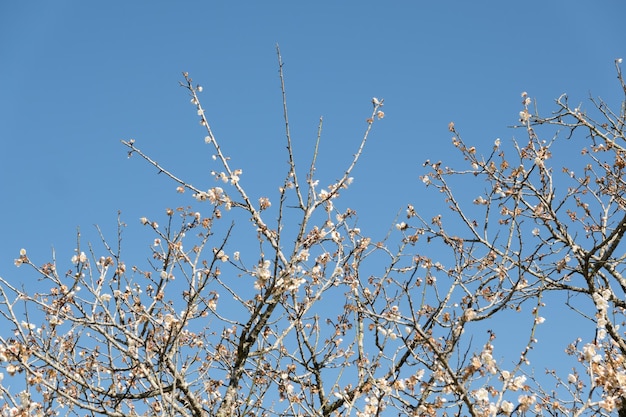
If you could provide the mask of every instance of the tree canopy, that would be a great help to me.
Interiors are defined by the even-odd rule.
[[[352,176],[376,124],[384,122],[384,99],[373,98],[355,154],[332,184],[319,184],[316,168],[323,121],[309,161],[298,161],[293,152],[282,63],[278,50],[285,128],[287,168],[282,182],[253,192],[245,187],[245,170],[236,166],[236,156],[225,156],[202,103],[202,88],[185,72],[183,83],[221,170],[212,172],[212,184],[196,184],[159,165],[135,140],[122,140],[129,156],[139,157],[170,178],[181,192],[193,195],[188,207],[168,208],[164,217],[142,217],[139,222],[153,234],[147,259],[127,259],[121,239],[125,225],[120,217],[117,239],[85,244],[79,239],[69,267],[64,261],[31,259],[24,248],[15,261],[16,266],[31,268],[37,288],[0,277],[0,312],[5,328],[0,334],[2,415],[213,416],[382,416],[611,415],[626,406],[625,249],[626,218],[623,174],[626,167],[626,88],[618,59],[615,66],[622,101],[615,107],[593,96],[583,105],[572,105],[567,94],[556,98],[556,111],[543,116],[530,95],[522,92],[517,139],[499,139],[483,148],[462,137],[462,126],[448,125],[454,147],[464,162],[456,167],[445,161],[424,161],[421,183],[440,204],[439,214],[425,216],[409,195],[400,219],[389,219],[390,232],[379,240],[358,224],[358,209],[340,195],[352,185]],[[545,320],[557,322],[563,310],[575,315],[577,322],[565,324],[558,368],[536,369],[532,357],[546,348],[535,334]],[[516,342],[503,344],[497,334],[503,323],[515,326]],[[563,303],[545,305],[550,297]]]

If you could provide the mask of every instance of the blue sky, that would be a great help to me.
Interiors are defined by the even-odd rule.
[[[202,97],[214,131],[226,152],[244,171],[242,184],[260,195],[274,193],[286,169],[281,101],[274,44],[279,43],[284,61],[292,132],[302,164],[306,166],[321,115],[325,120],[318,175],[331,181],[340,176],[360,140],[373,96],[385,99],[386,118],[377,124],[345,203],[357,209],[362,226],[382,236],[408,202],[427,215],[442,210],[441,202],[419,181],[423,160],[455,160],[447,126],[452,119],[467,142],[489,150],[496,137],[508,140],[521,133],[507,127],[516,123],[523,90],[536,100],[544,115],[554,108],[553,100],[566,91],[573,100],[584,102],[591,93],[616,103],[618,92],[613,60],[626,55],[623,1],[532,1],[522,2],[375,2],[371,1],[261,2],[91,2],[63,1],[3,2],[0,6],[0,202],[0,276],[24,280],[12,263],[23,246],[34,261],[45,262],[54,247],[61,262],[69,262],[79,226],[86,240],[95,240],[94,223],[113,237],[119,209],[128,225],[127,238],[141,237],[139,217],[164,218],[164,208],[193,203],[190,194],[176,195],[175,185],[137,158],[128,159],[119,139],[135,138],[139,147],[180,176],[205,189],[213,183],[208,172],[216,168],[185,90],[178,85],[184,70],[205,88]],[[139,241],[137,252],[145,257],[149,243]]]
[[[384,182],[389,205],[376,198],[368,203],[384,225],[407,200],[424,199],[417,180],[424,158],[438,159],[451,153],[447,123],[453,119],[466,140],[478,145],[515,136],[507,126],[516,122],[521,91],[528,91],[544,111],[552,109],[552,100],[565,91],[583,101],[590,93],[606,97],[616,93],[613,60],[624,53],[623,2],[608,1],[592,5],[585,2],[468,2],[181,2],[124,2],[94,3],[62,1],[54,2],[6,2],[0,5],[0,137],[2,141],[0,188],[3,204],[0,270],[5,275],[13,255],[21,246],[48,249],[72,241],[76,225],[88,230],[95,223],[113,225],[118,209],[129,220],[171,204],[173,186],[140,162],[127,159],[119,140],[133,138],[156,159],[182,174],[201,179],[210,169],[199,126],[184,90],[177,85],[184,70],[205,87],[205,99],[215,131],[225,142],[226,152],[239,152],[242,168],[254,163],[260,170],[282,150],[281,106],[274,45],[279,42],[285,63],[292,130],[300,142],[313,140],[319,117],[324,115],[323,163],[317,172],[333,178],[341,173],[331,170],[354,152],[372,96],[385,97],[387,118],[378,127],[357,174],[356,188],[358,196]]]

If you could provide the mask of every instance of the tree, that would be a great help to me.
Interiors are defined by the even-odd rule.
[[[626,284],[622,238],[626,230],[623,172],[626,167],[626,86],[617,60],[617,76],[625,96],[618,114],[600,99],[591,99],[597,118],[580,107],[572,108],[565,94],[557,99],[557,111],[546,118],[532,109],[532,100],[524,92],[520,123],[526,138],[506,144],[497,140],[484,156],[464,141],[452,122],[453,144],[468,163],[459,169],[427,160],[423,183],[442,197],[442,212],[426,219],[409,203],[404,218],[386,238],[377,242],[356,226],[355,210],[344,206],[339,193],[348,186],[375,122],[384,117],[382,99],[374,98],[359,147],[338,181],[322,189],[315,178],[316,144],[310,165],[303,172],[295,161],[289,127],[282,63],[278,49],[289,167],[277,195],[253,201],[240,180],[242,171],[232,166],[213,133],[198,94],[202,91],[185,72],[183,82],[223,170],[214,174],[221,186],[197,187],[152,160],[133,140],[123,141],[130,155],[137,155],[177,182],[179,192],[190,191],[204,214],[189,207],[167,210],[165,226],[145,217],[140,222],[154,234],[150,264],[132,263],[124,257],[121,219],[116,245],[102,235],[102,250],[81,248],[80,238],[68,273],[60,272],[57,262],[35,263],[23,249],[15,263],[32,268],[44,291],[32,292],[0,277],[0,311],[10,334],[1,334],[3,415],[213,416],[446,415],[609,415],[624,406],[626,342],[623,332]],[[536,373],[528,357],[543,347],[535,339],[536,328],[543,323],[544,298],[563,293],[568,307],[597,330],[589,337],[573,329],[566,353],[571,359],[571,370],[547,370],[547,377]],[[490,323],[513,312],[527,321],[522,344],[502,352]],[[562,143],[582,149],[570,167],[552,166],[552,152]],[[227,251],[231,244],[240,245],[254,235],[256,251]],[[482,191],[470,204],[460,194],[475,185]]]

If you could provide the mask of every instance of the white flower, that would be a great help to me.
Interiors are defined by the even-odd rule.
[[[6,370],[10,376],[13,376],[19,369],[16,365],[10,364],[6,366]]]
[[[465,310],[464,315],[465,319],[468,321],[469,321],[473,320],[476,316],[476,311],[473,309],[469,308]]]
[[[523,394],[518,396],[518,403],[522,406],[522,410],[527,409],[528,409],[528,407],[536,402],[536,397],[533,395],[523,395]]]
[[[595,357],[596,353],[594,345],[590,344],[588,344],[583,347],[583,354],[584,358],[586,361],[590,361]]]
[[[499,147],[501,142],[500,138],[496,138],[498,139],[495,139],[494,144],[495,147]]]
[[[87,260],[86,254],[83,252],[81,252],[80,255],[74,255],[71,259],[72,264],[85,263]]]
[[[191,195],[198,201],[204,201],[208,199],[209,197],[208,193],[201,191],[201,192]]]
[[[22,248],[19,253],[20,253],[20,256],[26,256],[26,249]]]
[[[338,267],[336,267],[333,272],[332,277],[341,277],[343,276],[343,272],[342,268]],[[334,284],[337,285],[338,285],[339,281],[338,281]]]
[[[300,251],[300,252],[297,256],[297,260],[300,261],[304,261],[306,262],[309,258],[310,254],[308,249],[304,249]]]
[[[622,64],[623,60],[622,58],[619,58],[616,60],[618,64]]]
[[[488,204],[488,200],[484,199],[482,196],[478,196],[477,198],[473,200],[473,203],[477,205],[486,205]]]
[[[405,389],[406,387],[405,381],[402,379],[398,379],[394,385],[394,388],[395,386],[396,390],[400,390],[400,391]]]
[[[483,388],[481,388],[475,392],[473,394],[477,401],[482,402],[487,402],[489,398],[489,395],[487,389]]]
[[[260,197],[258,201],[259,201],[259,204],[260,210],[264,210],[269,208],[270,206],[271,208],[271,201],[266,197]]]
[[[216,258],[220,259],[223,262],[227,262],[229,258],[227,254],[222,250],[219,250],[216,255]]]
[[[36,327],[34,324],[26,322],[27,321],[22,321],[21,324],[22,327],[27,329],[32,330]]]
[[[604,295],[597,292],[596,291],[593,295],[593,299],[595,302],[598,309],[602,311],[606,311],[608,307],[608,302],[605,297],[602,296]]]
[[[572,384],[577,382],[577,378],[576,376],[572,374],[568,374],[568,382]]]
[[[407,224],[404,222],[402,222],[395,225],[395,226],[397,230],[405,230],[407,228]]]
[[[492,362],[493,361],[493,357],[491,353],[487,351],[483,351],[480,356],[482,361],[486,363]],[[506,372],[505,370],[504,372]]]
[[[523,388],[524,384],[526,381],[526,376],[522,375],[513,379],[512,385],[512,389],[515,391]]]
[[[262,281],[266,281],[271,277],[271,273],[269,269],[271,264],[269,260],[265,260],[263,263],[255,266],[255,270],[253,271],[253,275],[260,279]]]
[[[503,401],[501,405],[501,409],[504,414],[509,415],[513,412],[514,406],[511,402],[507,401]]]

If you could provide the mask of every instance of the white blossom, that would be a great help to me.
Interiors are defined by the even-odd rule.
[[[483,388],[480,388],[473,394],[477,401],[482,402],[487,402],[489,399],[489,395],[487,389]]]
[[[71,262],[76,265],[77,264],[80,262],[80,263],[84,263],[87,261],[87,257],[85,253],[81,251],[80,255],[75,255],[71,258]]]
[[[26,329],[32,330],[35,329],[36,326],[34,324],[26,322],[27,321],[22,321],[21,324],[22,327]]]
[[[523,388],[524,385],[526,381],[526,376],[522,375],[521,376],[515,377],[512,382],[511,388],[515,391]]]
[[[501,405],[501,409],[504,414],[509,415],[513,412],[514,408],[514,404],[508,401],[503,401]]]

